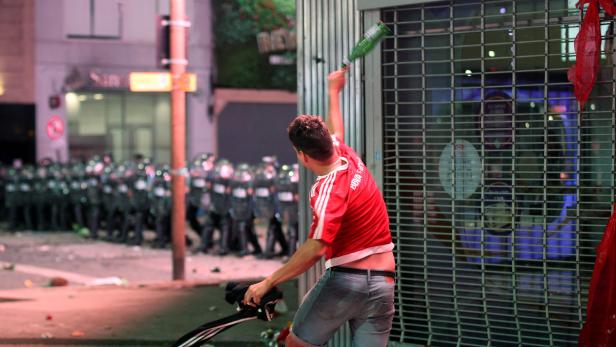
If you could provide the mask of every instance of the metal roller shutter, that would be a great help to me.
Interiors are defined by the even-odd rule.
[[[603,45],[602,68],[596,88],[583,113],[579,112],[566,71],[574,63],[573,42],[581,20],[572,0],[526,0],[510,1],[470,0],[450,1],[383,9],[380,16],[395,32],[382,44],[383,160],[383,188],[395,241],[400,275],[396,300],[397,310],[391,341],[434,346],[574,346],[585,315],[587,289],[594,261],[594,251],[607,222],[614,193],[615,123],[613,44]],[[602,33],[610,30],[608,20],[602,20]]]

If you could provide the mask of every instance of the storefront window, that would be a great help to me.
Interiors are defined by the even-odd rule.
[[[116,92],[78,92],[66,94],[66,100],[69,123],[69,149],[71,157],[86,157],[107,152],[113,153],[115,161],[129,160],[136,155],[142,155],[153,159],[159,163],[168,163],[170,159],[170,152],[169,119],[170,115],[169,100],[167,94],[139,94]]]

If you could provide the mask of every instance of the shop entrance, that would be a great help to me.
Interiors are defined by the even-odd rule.
[[[115,161],[120,162],[131,159],[138,155],[149,158],[158,163],[169,163],[170,145],[169,123],[170,111],[169,98],[167,94],[158,93],[140,94],[125,92],[79,92],[67,94],[66,99],[69,127],[69,152],[71,157],[87,157],[95,154],[112,153]]]

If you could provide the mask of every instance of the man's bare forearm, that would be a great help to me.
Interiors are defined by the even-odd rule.
[[[286,264],[279,269],[267,278],[266,280],[270,286],[275,286],[286,281],[294,278],[304,272],[316,263],[324,254],[327,247],[328,247],[324,242],[312,239],[308,239],[293,255]]]
[[[345,74],[348,68],[342,68],[344,69],[337,70],[329,74],[328,79],[328,91],[329,107],[327,123],[328,129],[332,135],[334,135],[340,140],[344,141],[344,127],[340,104],[340,93],[344,86],[346,81],[345,78]]]
[[[337,136],[340,140],[344,140],[344,128],[342,116],[340,106],[340,92],[338,91],[331,90],[328,92],[329,100],[329,110],[327,122],[328,127],[331,134]]]

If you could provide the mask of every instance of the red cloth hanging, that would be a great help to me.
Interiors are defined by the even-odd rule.
[[[599,12],[600,5],[608,15],[613,16],[616,14],[616,6],[613,0],[580,0],[575,6],[582,11],[585,4],[589,4],[579,32],[575,40],[576,63],[568,70],[568,79],[574,84],[574,91],[576,98],[580,104],[582,110],[588,98],[596,81],[599,68],[599,61],[601,46],[601,36]]]
[[[614,204],[614,210],[607,226],[604,232],[602,240],[597,249],[597,255],[588,295],[587,315],[585,323],[579,335],[579,346],[584,347],[611,347],[616,346],[616,204]]]

